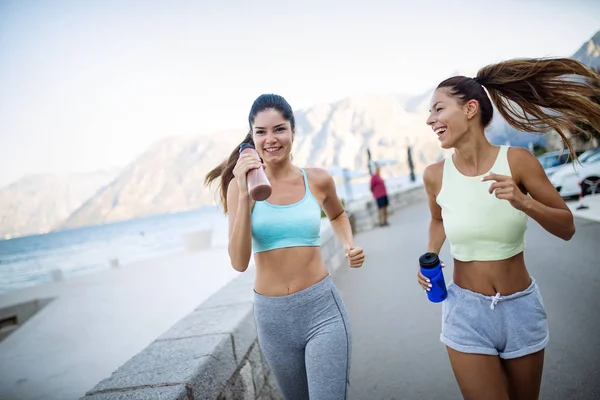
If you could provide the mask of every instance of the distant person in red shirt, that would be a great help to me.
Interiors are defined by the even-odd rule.
[[[371,178],[370,189],[377,203],[379,215],[379,222],[380,226],[388,226],[387,217],[388,216],[387,209],[389,202],[386,188],[384,180],[380,177],[380,167],[376,165],[375,172]]]

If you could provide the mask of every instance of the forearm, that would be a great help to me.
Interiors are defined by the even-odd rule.
[[[428,241],[427,252],[432,252],[438,255],[445,241],[446,237],[445,230],[443,225],[443,221],[440,219],[431,218],[430,222],[429,231],[429,239]]]
[[[541,225],[546,230],[550,233],[564,240],[569,240],[575,234],[575,228],[573,216],[570,210],[566,209],[553,208],[545,205],[534,199],[528,196],[522,211]]]
[[[340,242],[344,247],[348,247],[353,245],[353,236],[351,227],[349,219],[347,214],[344,212],[334,219],[330,221],[332,228],[336,236]]]
[[[236,218],[229,239],[228,250],[232,267],[240,272],[244,272],[248,267],[251,255],[252,248],[252,244],[251,240],[252,236],[251,230],[250,203],[249,199],[241,194],[238,203]]]

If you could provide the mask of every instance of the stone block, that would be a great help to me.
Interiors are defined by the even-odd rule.
[[[210,248],[212,243],[212,229],[204,229],[200,230],[191,231],[187,232],[182,235],[182,239],[187,250],[192,251],[198,251]]]
[[[246,302],[227,306],[206,308],[201,307],[187,316],[158,338],[158,340],[165,340],[208,335],[221,334],[230,334],[232,337],[236,364],[239,364],[247,353],[251,345],[256,339],[257,335],[253,315],[253,303]]]
[[[190,400],[187,393],[186,387],[183,385],[177,385],[173,386],[168,386],[145,388],[136,390],[116,391],[112,391],[85,396],[80,400]]]
[[[141,389],[147,386],[159,386],[185,384],[190,387],[195,397],[194,400],[216,398],[237,368],[234,358],[231,337],[227,334],[220,334],[174,340],[162,340],[156,341],[119,368],[108,378],[102,381],[87,394],[92,395],[108,391],[122,391],[122,389]]]
[[[283,397],[277,385],[273,374],[269,374],[265,383],[261,391],[256,398],[263,400],[283,400]]]
[[[226,395],[222,400],[256,400],[256,395],[252,375],[251,367],[249,363],[246,363],[239,371],[234,378],[233,383],[227,387]]]
[[[215,307],[251,302],[253,302],[253,292],[255,272],[254,269],[249,269],[241,274],[226,285],[200,305],[196,309]]]
[[[260,389],[264,386],[266,379],[265,374],[265,370],[263,366],[263,356],[261,352],[257,340],[252,346],[250,351],[248,355],[247,361],[251,366],[254,385],[257,395],[260,391]]]

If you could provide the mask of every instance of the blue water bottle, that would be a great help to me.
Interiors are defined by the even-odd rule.
[[[429,279],[432,286],[428,292],[427,290],[427,295],[430,301],[436,303],[444,301],[447,297],[447,290],[441,264],[438,255],[434,253],[429,252],[422,255],[419,259],[421,273]]]

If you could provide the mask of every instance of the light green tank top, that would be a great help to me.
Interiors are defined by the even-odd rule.
[[[472,177],[464,175],[457,170],[451,155],[444,160],[442,187],[436,199],[442,210],[442,215],[445,232],[451,247],[451,253],[454,258],[461,261],[480,261],[501,260],[509,258],[523,251],[525,247],[524,237],[527,221],[527,215],[511,206],[508,201],[499,199],[488,191],[490,186],[494,181],[481,181],[482,177],[489,173]],[[508,160],[508,146],[501,146],[496,160],[490,171],[498,174],[512,176]]]

